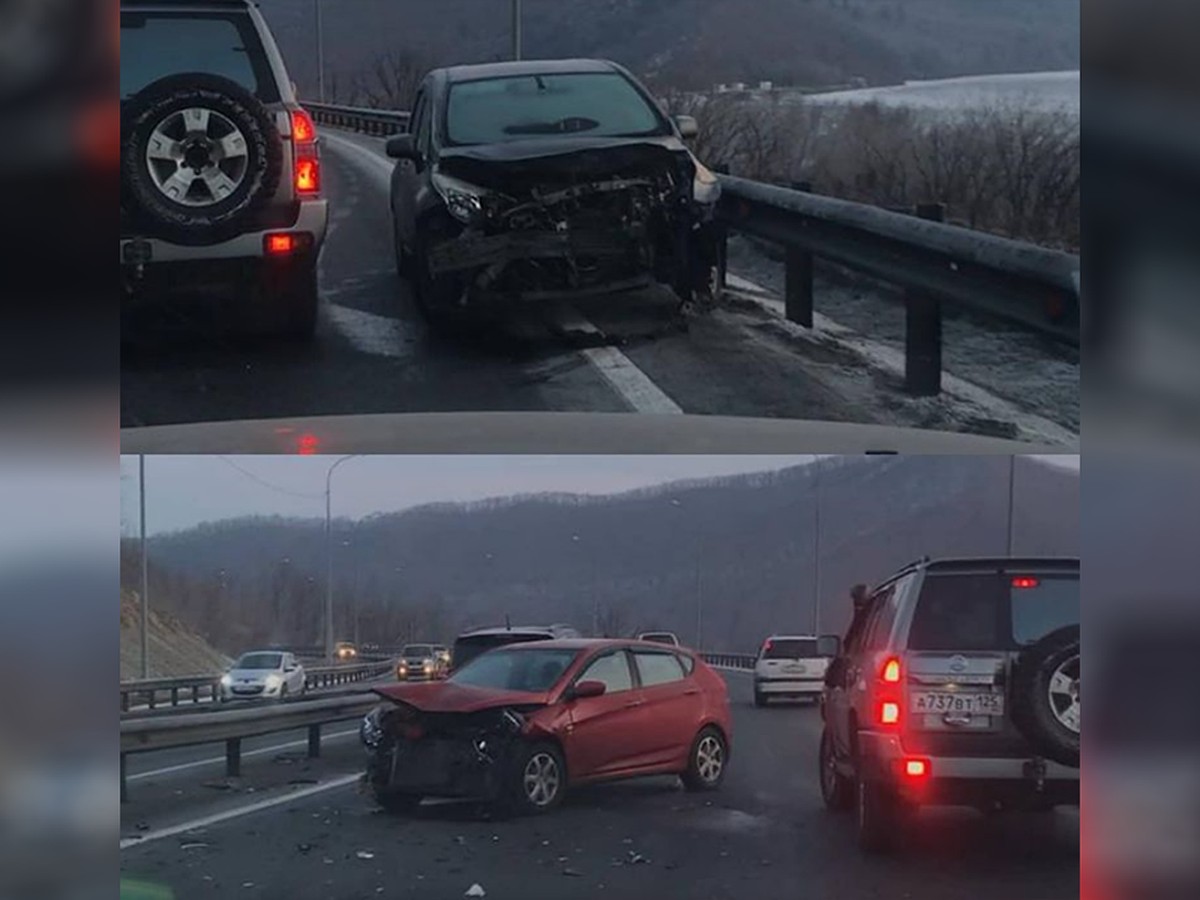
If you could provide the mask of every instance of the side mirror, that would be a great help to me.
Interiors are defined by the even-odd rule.
[[[385,146],[385,152],[389,157],[400,160],[406,159],[416,162],[420,160],[411,134],[401,134],[389,138]]]
[[[297,670],[298,666],[296,665],[289,665],[285,667],[285,672],[293,672]]]
[[[841,638],[836,635],[825,635],[819,637],[817,641],[817,652],[819,656],[832,659],[841,655]]]
[[[699,127],[696,119],[689,115],[678,115],[674,117],[674,121],[682,138],[686,140],[696,137],[699,133]]]
[[[606,691],[606,686],[603,682],[594,680],[585,680],[576,684],[570,692],[570,699],[583,699],[602,696]]]

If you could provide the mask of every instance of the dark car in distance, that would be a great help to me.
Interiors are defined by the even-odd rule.
[[[368,754],[366,780],[380,805],[393,812],[414,808],[424,797],[468,797],[488,800],[513,813],[542,813],[557,805],[571,785],[649,775],[678,774],[688,789],[707,790],[720,786],[728,765],[732,727],[726,682],[691,651],[628,640],[572,639],[515,643],[481,654],[445,681],[382,687],[375,690],[386,702],[365,717],[360,733]]]
[[[398,161],[392,177],[391,204],[398,271],[412,280],[418,305],[431,323],[460,323],[474,313],[510,302],[534,303],[566,296],[611,293],[659,282],[671,286],[683,300],[708,299],[716,291],[718,250],[713,216],[719,194],[719,180],[695,158],[683,142],[698,130],[694,118],[666,116],[646,88],[621,66],[601,60],[558,60],[484,64],[435,69],[421,83],[412,106],[411,133],[390,138],[386,152]]]

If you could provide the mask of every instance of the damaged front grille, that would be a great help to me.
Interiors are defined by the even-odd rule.
[[[519,191],[506,183],[504,193],[494,192],[484,198],[480,220],[452,239],[433,247],[429,255],[430,270],[435,276],[454,272],[466,277],[471,288],[478,291],[531,298],[641,281],[667,280],[672,262],[680,256],[681,238],[690,226],[687,188],[691,185],[672,159],[654,159],[656,164],[576,182],[552,179],[530,183]]]

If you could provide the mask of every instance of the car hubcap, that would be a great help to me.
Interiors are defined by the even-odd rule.
[[[720,776],[723,765],[723,748],[720,741],[714,735],[705,735],[698,744],[696,755],[696,767],[701,778],[708,783],[715,782]]]
[[[556,796],[560,785],[560,774],[557,762],[550,753],[540,752],[533,755],[525,768],[523,776],[523,784],[526,795],[530,802],[536,806],[543,807],[551,803]]]
[[[180,110],[167,115],[154,129],[147,144],[146,161],[150,177],[157,190],[170,201],[189,207],[205,207],[220,202],[234,193],[246,178],[249,161],[246,137],[229,118],[213,110],[198,107]]]
[[[1055,670],[1050,679],[1048,693],[1052,711],[1057,720],[1072,733],[1080,734],[1080,656],[1075,655],[1062,662]]]

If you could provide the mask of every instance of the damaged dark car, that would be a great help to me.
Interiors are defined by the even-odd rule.
[[[544,813],[559,804],[570,785],[647,775],[678,775],[690,790],[714,789],[722,783],[729,757],[731,727],[728,694],[723,679],[690,651],[629,641],[574,639],[515,644],[481,654],[444,682],[387,686],[375,690],[387,702],[369,713],[361,724],[361,738],[369,757],[363,780],[380,805],[393,813],[414,810],[425,797],[481,799],[510,814]]]
[[[564,60],[486,64],[434,70],[424,79],[414,102],[410,133],[390,138],[386,152],[399,161],[392,175],[391,202],[398,272],[411,280],[419,308],[433,324],[456,322],[510,305],[632,290],[657,282],[670,286],[683,302],[711,303],[718,289],[719,233],[714,216],[720,181],[686,147],[683,140],[697,133],[694,118],[665,116],[647,90],[622,67],[607,61]]]

